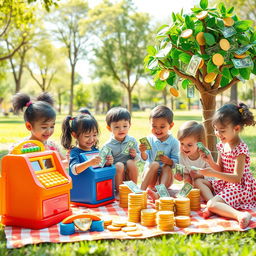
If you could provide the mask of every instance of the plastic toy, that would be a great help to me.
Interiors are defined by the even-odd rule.
[[[89,207],[97,207],[111,203],[115,200],[114,195],[114,179],[116,171],[115,166],[107,166],[109,167],[97,168],[90,167],[78,175],[74,175],[71,171],[69,173],[72,179],[73,187],[70,192],[71,200],[73,204]],[[84,162],[88,159],[87,156],[92,158],[92,154],[98,154],[98,151],[91,151],[93,152],[80,153],[80,162]]]
[[[39,229],[48,227],[54,224],[58,223],[66,217],[72,214],[70,207],[70,199],[71,179],[65,171],[58,153],[51,151],[45,151],[44,145],[38,141],[26,141],[15,147],[11,153],[3,157],[2,162],[2,175],[0,178],[0,213],[2,216],[2,223],[5,225],[20,226],[35,229]]]

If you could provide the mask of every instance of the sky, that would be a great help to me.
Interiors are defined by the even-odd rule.
[[[138,11],[141,12],[146,12],[150,14],[153,19],[157,22],[164,22],[170,22],[171,13],[174,12],[176,13],[181,11],[182,7],[185,13],[190,11],[190,8],[194,7],[194,5],[199,4],[200,0],[133,0],[134,4],[138,7]],[[88,66],[88,63],[84,62],[80,62],[77,67],[77,72],[82,76],[85,83],[90,82],[89,75],[90,71],[89,69],[85,70],[85,66],[89,67]],[[89,0],[89,7],[93,7],[101,2],[101,0]]]

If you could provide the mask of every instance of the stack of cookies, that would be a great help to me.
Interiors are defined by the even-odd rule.
[[[172,231],[174,228],[174,212],[172,211],[160,211],[158,212],[157,213],[157,226],[159,230],[164,231]]]
[[[156,216],[157,210],[153,209],[144,209],[142,210],[141,211],[141,224],[144,226],[151,227],[156,225]]]
[[[188,227],[191,223],[190,218],[189,216],[176,216],[175,218],[176,226],[182,228]]]
[[[170,197],[160,197],[159,202],[160,200],[159,206],[159,210],[162,211],[173,211],[174,209],[174,198]]]
[[[176,198],[175,201],[175,205],[176,213],[175,211],[176,216],[190,216],[190,200],[189,198],[181,197],[180,198]]]
[[[132,192],[127,185],[123,184],[120,184],[119,187],[119,191],[120,199],[119,203],[120,207],[125,208],[129,207],[128,206],[128,194],[131,193],[132,193]]]
[[[144,205],[144,196],[142,193],[138,194],[134,193],[130,193],[128,196],[128,219],[130,222],[134,222],[136,223],[140,222],[140,211],[143,209]]]
[[[188,195],[188,197],[190,200],[190,208],[192,211],[196,211],[201,209],[200,202],[200,191],[201,190],[193,188],[195,189],[192,189]]]

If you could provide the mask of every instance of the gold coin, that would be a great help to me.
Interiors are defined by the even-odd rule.
[[[178,90],[173,87],[171,87],[169,91],[170,91],[170,92],[174,97],[178,97],[179,95],[179,94]]]
[[[200,63],[198,68],[201,69],[202,68],[204,64],[204,60],[202,59]]]
[[[230,48],[230,44],[228,40],[226,39],[221,39],[219,43],[221,49],[225,51],[228,51]]]
[[[134,237],[137,237],[142,235],[142,232],[140,231],[136,231],[132,232],[127,232],[127,235]]]
[[[212,72],[210,73],[209,73],[205,76],[204,80],[206,83],[210,83],[215,80],[215,79],[217,75],[216,73]]]
[[[204,32],[199,32],[196,36],[196,40],[200,46],[206,45],[205,44]]]
[[[195,16],[200,20],[202,20],[206,18],[208,14],[208,11],[201,11],[200,13]]]
[[[192,29],[187,29],[183,31],[182,30],[181,37],[184,38],[189,38],[191,35],[192,37],[193,31]]]
[[[234,54],[234,57],[240,59],[242,59],[246,57],[248,55],[244,54],[240,55],[236,54]]]
[[[127,232],[136,231],[137,229],[137,227],[135,226],[133,227],[126,227],[122,228],[122,231]]]
[[[227,18],[223,18],[224,25],[228,27],[233,26],[233,25],[235,21],[230,17],[225,17]]]
[[[106,227],[108,228],[107,229],[111,231],[120,231],[121,229],[121,227],[118,227],[110,225]]]
[[[136,227],[137,226],[136,223],[130,222],[128,222],[127,225],[127,227]]]
[[[212,59],[213,63],[217,66],[221,66],[224,62],[224,58],[221,54],[217,53],[213,55]]]
[[[169,77],[170,71],[167,69],[163,69],[165,70],[161,70],[159,74],[160,81],[161,79],[162,81],[167,79]]]

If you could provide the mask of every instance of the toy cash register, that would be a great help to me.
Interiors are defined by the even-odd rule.
[[[25,141],[14,148],[11,153],[3,157],[2,162],[2,175],[0,178],[0,213],[2,216],[2,223],[8,225],[19,226],[36,229],[46,228],[61,221],[66,217],[72,214],[70,207],[70,199],[71,179],[65,171],[58,153],[51,151],[44,151],[44,145],[38,141]]]
[[[114,181],[116,170],[115,165],[109,166],[101,168],[102,167],[90,167],[78,175],[74,175],[70,170],[69,173],[72,179],[73,186],[70,192],[71,200],[73,204],[89,207],[97,207],[111,203],[115,200],[114,193]],[[97,151],[93,151],[80,154],[80,162],[84,162],[94,155],[98,155],[100,153]]]

